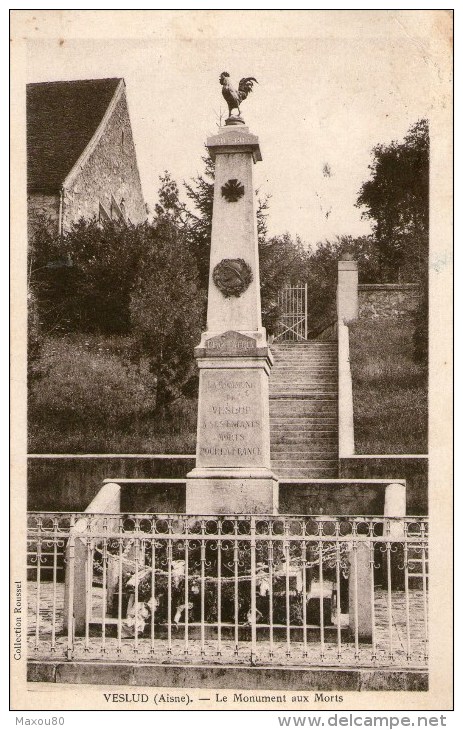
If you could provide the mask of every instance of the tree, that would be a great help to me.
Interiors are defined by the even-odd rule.
[[[192,179],[190,183],[184,182],[187,196],[193,202],[194,211],[188,210],[187,225],[188,233],[187,233],[189,248],[195,258],[200,278],[201,286],[206,290],[208,286],[210,250],[211,240],[215,166],[212,160],[208,155],[202,158],[205,168],[204,173]]]
[[[377,145],[373,150],[373,162],[369,167],[372,176],[363,184],[358,197],[357,206],[365,208],[363,216],[374,221],[374,233],[379,252],[381,273],[383,280],[399,280],[420,281],[427,274],[429,218],[429,129],[427,120],[422,119],[412,126],[401,143],[394,141],[387,145]]]
[[[35,235],[30,254],[30,288],[36,297],[40,321],[44,324],[46,332],[69,331],[113,333],[127,333],[130,328],[130,297],[146,238],[143,232],[144,226],[122,225],[115,222],[107,222],[102,226],[96,220],[86,221],[82,219],[64,236],[52,236],[45,227],[40,227]]]
[[[287,233],[267,240],[262,236],[259,243],[259,253],[261,292],[262,321],[269,334],[276,334],[281,314],[278,303],[278,297],[280,292],[285,285],[296,284],[301,280],[301,273],[306,267],[306,252],[300,239],[293,240],[290,235]]]
[[[168,217],[160,217],[152,226],[144,228],[147,241],[132,291],[130,306],[132,330],[135,342],[134,356],[148,356],[150,368],[156,378],[156,415],[165,416],[172,402],[182,394],[190,395],[195,391],[196,375],[193,352],[199,341],[203,324],[204,304],[204,293],[200,290],[198,273],[195,261],[185,244],[184,236]]]

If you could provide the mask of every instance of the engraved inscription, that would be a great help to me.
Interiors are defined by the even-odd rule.
[[[249,141],[249,137],[243,136],[233,136],[224,136],[218,137],[215,141],[219,144],[245,144]]]
[[[200,407],[198,450],[198,465],[207,466],[253,466],[262,464],[262,421],[259,374],[257,371],[227,370],[207,370],[202,372],[202,400]]]
[[[205,345],[208,355],[251,355],[256,354],[256,339],[231,330],[220,335],[207,339]]]

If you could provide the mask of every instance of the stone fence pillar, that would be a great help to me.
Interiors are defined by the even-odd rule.
[[[345,323],[356,320],[358,316],[358,266],[357,262],[351,259],[346,255],[344,259],[338,262],[337,310],[337,319]]]

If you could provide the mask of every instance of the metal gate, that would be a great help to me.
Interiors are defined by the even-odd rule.
[[[281,314],[278,331],[274,339],[277,341],[303,341],[307,340],[308,331],[307,312],[307,284],[288,287],[279,292],[278,304]]]

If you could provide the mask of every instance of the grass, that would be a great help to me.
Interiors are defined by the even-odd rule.
[[[46,339],[40,361],[41,377],[31,383],[29,395],[29,453],[194,453],[196,437],[196,400],[181,399],[174,404],[170,417],[161,421],[153,417],[155,381],[145,361],[139,367],[129,360],[131,343],[130,338],[74,335],[65,337]]]
[[[350,327],[350,355],[353,383],[355,442],[355,449],[357,454],[420,454],[427,453],[428,410],[427,405],[427,368],[413,360],[413,323],[407,320],[382,320],[374,321],[360,320]]]

